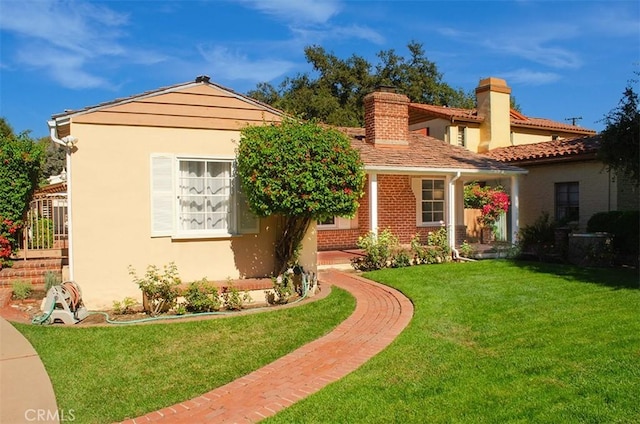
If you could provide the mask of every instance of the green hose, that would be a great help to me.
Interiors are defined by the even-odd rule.
[[[57,299],[57,295],[52,303],[51,301],[51,307],[49,311],[39,316],[35,316],[32,320],[32,324],[35,325],[41,325],[47,322],[49,319],[55,308],[56,303]]]

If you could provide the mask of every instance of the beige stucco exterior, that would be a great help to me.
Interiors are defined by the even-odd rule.
[[[136,103],[118,104],[63,117],[64,130],[77,139],[71,154],[70,178],[69,185],[72,230],[70,272],[83,291],[83,300],[90,309],[110,307],[113,301],[129,296],[140,300],[141,294],[128,272],[131,265],[141,277],[149,265],[164,266],[174,261],[184,283],[205,278],[213,281],[270,276],[273,270],[273,248],[278,220],[274,218],[261,218],[258,233],[201,238],[152,235],[151,157],[159,154],[193,158],[234,159],[240,128],[248,123],[281,119],[271,110],[262,110],[260,105],[242,102],[242,98],[228,94],[218,88],[206,84],[187,87],[195,95],[184,99],[184,90],[160,94]],[[308,270],[316,271],[315,247],[317,235],[313,226],[305,239],[300,263]],[[243,107],[249,119],[241,120]],[[167,106],[166,102],[175,100],[178,104]]]
[[[521,197],[520,202],[520,226],[522,227],[533,224],[538,217],[544,212],[548,212],[551,219],[555,221],[555,183],[570,182],[579,182],[579,214],[578,231],[585,231],[589,218],[595,213],[617,209],[617,193],[616,182],[603,167],[602,163],[591,161],[572,162],[568,161],[562,164],[552,164],[531,166],[519,165],[524,167],[530,172],[520,178]]]

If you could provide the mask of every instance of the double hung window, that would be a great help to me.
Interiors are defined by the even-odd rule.
[[[169,155],[153,155],[151,159],[152,174],[151,178],[152,206],[152,236],[194,237],[207,237],[226,236],[241,233],[258,232],[258,220],[248,209],[246,199],[239,189],[239,182],[235,174],[234,159],[174,157]]]
[[[440,223],[444,221],[445,211],[445,183],[444,179],[423,179],[421,182],[421,204],[422,224],[433,223]]]
[[[555,184],[555,203],[556,221],[569,222],[575,222],[579,220],[579,182],[564,182]]]

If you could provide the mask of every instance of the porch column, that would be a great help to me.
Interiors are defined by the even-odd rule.
[[[510,177],[511,193],[511,244],[516,242],[519,229],[519,175],[513,175]]]
[[[378,195],[377,174],[372,172],[369,176],[369,208],[370,226],[370,230],[376,237],[378,233]]]
[[[453,251],[456,247],[456,195],[455,197],[456,192],[455,188],[457,180],[460,178],[461,175],[459,171],[454,177],[449,180],[448,188],[447,211],[447,237],[449,242],[449,246]]]

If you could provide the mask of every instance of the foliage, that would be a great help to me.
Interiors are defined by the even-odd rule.
[[[639,81],[631,80],[625,89],[619,105],[605,116],[604,120],[606,127],[601,133],[601,146],[597,156],[611,169],[619,174],[628,176],[636,185],[640,184],[640,110],[638,96],[633,87]]]
[[[393,259],[399,250],[399,239],[388,229],[386,229],[377,235],[370,231],[366,236],[362,236],[358,238],[357,246],[364,251],[364,256],[358,257],[352,259],[352,265],[356,270],[367,271],[385,268],[391,266]]]
[[[240,292],[237,288],[233,286],[231,280],[229,280],[229,285],[222,290],[222,298],[225,309],[230,310],[240,310],[244,308],[244,303],[252,301],[251,297],[248,292]]]
[[[282,274],[277,277],[272,278],[273,286],[273,292],[269,292],[266,297],[269,304],[287,304],[291,297],[295,293],[295,289],[293,279],[293,270],[291,269]]]
[[[48,271],[44,273],[45,288],[45,292],[48,292],[51,287],[62,284],[61,283],[61,278],[60,273],[52,271]]]
[[[358,200],[363,194],[364,173],[358,152],[352,148],[346,135],[335,129],[324,127],[314,122],[302,122],[286,119],[280,124],[249,126],[242,129],[238,151],[238,171],[243,191],[247,197],[252,212],[259,216],[279,215],[283,218],[282,233],[276,242],[274,275],[280,275],[293,264],[292,260],[311,222],[334,216],[354,216],[358,206]]]
[[[137,303],[135,299],[131,297],[126,297],[121,301],[114,301],[112,305],[113,312],[116,314],[128,314],[134,312],[133,308]]]
[[[10,266],[12,262],[10,260],[14,247],[17,242],[18,232],[20,226],[16,223],[7,219],[3,219],[0,215],[0,270],[5,266]]]
[[[46,180],[49,176],[59,175],[66,166],[66,150],[61,146],[55,143],[48,136],[39,139],[37,143],[41,144],[44,151],[44,158],[41,170],[43,180]]]
[[[130,265],[129,273],[133,278],[133,282],[138,285],[146,301],[144,307],[146,312],[154,316],[173,307],[179,294],[178,287],[181,283],[175,263],[171,261],[168,265],[164,265],[162,272],[157,266],[153,265],[148,266],[144,277],[138,277],[136,271]]]
[[[407,267],[412,265],[412,261],[411,257],[407,251],[403,249],[399,249],[396,253],[392,258],[391,263],[391,268],[398,268]]]
[[[640,211],[611,211],[609,212],[602,212],[594,214],[589,220],[587,224],[587,232],[606,232],[613,235],[613,246],[616,251],[623,254],[638,255],[640,247]]]
[[[472,183],[464,186],[464,204],[465,208],[478,209],[482,210],[479,219],[479,223],[486,227],[488,227],[495,231],[496,222],[500,216],[508,211],[510,204],[509,196],[501,186],[494,187],[486,186],[482,187],[476,183]]]
[[[470,258],[473,253],[474,249],[473,248],[468,242],[469,241],[465,240],[459,245],[458,250],[459,254],[463,257]]]
[[[409,97],[412,102],[459,107],[473,108],[475,104],[474,96],[459,89],[455,89],[443,82],[443,75],[438,70],[436,64],[427,58],[422,44],[412,41],[407,46],[410,56],[404,57],[399,55],[392,49],[377,53],[378,61],[374,66],[361,56],[355,54],[344,60],[318,46],[307,46],[304,51],[307,62],[312,65],[313,74],[306,73],[286,78],[277,89],[268,83],[259,83],[255,90],[248,92],[249,96],[306,119],[317,119],[330,125],[347,126],[362,126],[364,122],[363,97],[381,85],[392,85]]]
[[[15,299],[22,300],[26,299],[30,296],[32,291],[32,287],[31,283],[21,280],[12,282],[12,286],[13,296]]]
[[[218,311],[221,306],[221,301],[216,287],[203,278],[203,279],[199,281],[191,282],[183,294],[186,303],[184,305],[187,311],[195,313],[210,312]]]
[[[436,231],[428,233],[426,245],[421,244],[420,235],[416,234],[411,241],[411,249],[414,255],[414,264],[428,264],[441,263],[449,261],[451,257],[451,251],[449,246],[446,228],[443,227]]]
[[[18,230],[22,225],[22,220],[28,208],[32,195],[38,185],[41,162],[44,154],[42,146],[34,142],[29,136],[27,131],[16,136],[4,119],[0,117],[0,124],[2,128],[0,135],[0,200],[0,223],[3,223],[0,229],[0,266],[5,263],[11,252],[17,248],[18,236]]]
[[[39,217],[35,222],[32,221],[30,238],[30,247],[36,249],[48,249],[53,247],[54,241],[54,223],[52,219]]]
[[[555,242],[555,235],[556,223],[551,220],[548,212],[543,212],[534,222],[533,224],[521,227],[518,233],[518,244],[522,253],[532,253],[539,258],[551,251]]]

